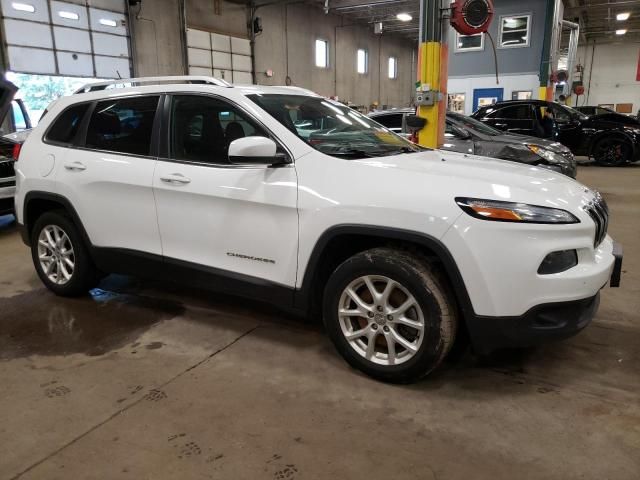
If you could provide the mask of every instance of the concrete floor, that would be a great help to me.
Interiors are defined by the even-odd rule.
[[[604,193],[612,211],[610,233],[626,247],[622,289],[604,289],[600,310],[594,323],[572,340],[532,350],[500,352],[486,358],[467,357],[414,386],[394,386],[377,383],[351,370],[334,351],[319,327],[288,318],[274,309],[214,295],[122,277],[110,276],[89,298],[59,299],[44,289],[33,271],[28,249],[22,245],[10,217],[0,219],[0,477],[10,479],[217,478],[248,479],[515,479],[640,479],[640,244],[640,166],[615,169],[581,166],[578,179]]]

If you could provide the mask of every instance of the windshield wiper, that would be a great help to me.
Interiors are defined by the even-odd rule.
[[[342,156],[356,158],[361,158],[363,157],[368,158],[372,158],[376,157],[375,152],[366,151],[366,150],[351,148],[346,149],[341,149],[333,151],[326,151],[320,150],[327,155]]]

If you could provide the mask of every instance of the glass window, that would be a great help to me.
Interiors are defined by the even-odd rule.
[[[447,113],[447,117],[455,121],[456,124],[473,132],[478,132],[487,135],[491,136],[502,135],[503,132],[473,118],[463,115],[455,113]]]
[[[327,68],[329,63],[328,60],[328,42],[324,40],[317,39],[315,43],[315,63],[316,67]]]
[[[477,51],[484,50],[484,34],[482,33],[471,35],[462,35],[456,32],[456,43],[455,48],[457,52]]]
[[[236,108],[220,100],[214,98],[195,95],[174,96],[172,100],[170,130],[170,158],[203,163],[224,164],[228,163],[228,148],[230,143],[237,139],[249,136],[268,136],[265,132],[244,114]]]
[[[395,131],[402,129],[402,125],[403,113],[395,113],[391,114],[378,115],[371,118],[375,121],[388,128]]]
[[[375,157],[403,153],[419,152],[422,148],[413,144],[367,117],[341,103],[314,96],[269,94],[249,95],[249,98],[300,138],[317,150],[329,155],[344,158],[358,158]]]
[[[26,129],[27,125],[25,117],[23,112],[18,102],[14,101],[12,103],[13,116],[14,120],[14,124],[16,131],[21,131]]]
[[[512,91],[512,100],[528,100],[532,99],[533,92],[530,90],[526,91]]]
[[[506,48],[513,47],[525,47],[529,45],[530,37],[530,33],[531,15],[518,15],[516,16],[502,16],[500,26],[500,47]]]
[[[516,105],[503,108],[498,110],[493,117],[498,118],[505,118],[522,120],[523,119],[532,119],[532,113],[531,109],[527,103],[522,105]]]
[[[88,128],[86,140],[86,147],[102,150],[138,155],[149,155],[153,125],[159,97],[154,96],[104,100],[97,103],[92,115]]]
[[[72,106],[63,111],[52,124],[47,133],[46,140],[52,142],[64,144],[72,143],[77,133],[83,118],[90,105],[89,103],[80,104]]]
[[[363,49],[358,49],[357,54],[357,72],[360,74],[366,74],[368,70],[368,52]]]
[[[388,64],[388,78],[391,79],[396,79],[397,77],[398,72],[397,65],[397,58],[395,57],[389,57]]]

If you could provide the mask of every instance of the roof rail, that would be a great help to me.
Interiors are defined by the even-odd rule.
[[[76,90],[74,94],[86,93],[108,89],[108,87],[115,86],[129,87],[147,85],[174,84],[207,84],[229,88],[233,86],[225,80],[207,76],[161,76],[159,77],[147,77],[124,79],[120,79],[93,83],[89,83]]]

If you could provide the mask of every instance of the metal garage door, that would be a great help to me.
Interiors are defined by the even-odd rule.
[[[125,78],[131,76],[131,62],[125,0],[112,0],[100,4],[109,5],[109,9],[94,8],[87,5],[53,0],[0,0],[0,12],[2,16],[3,44],[8,70],[20,73],[40,74],[100,78]],[[99,2],[91,2],[95,5]]]
[[[188,28],[187,35],[189,74],[194,75],[206,75],[224,79],[230,82],[238,84],[252,84],[252,68],[250,42],[246,39]]]

